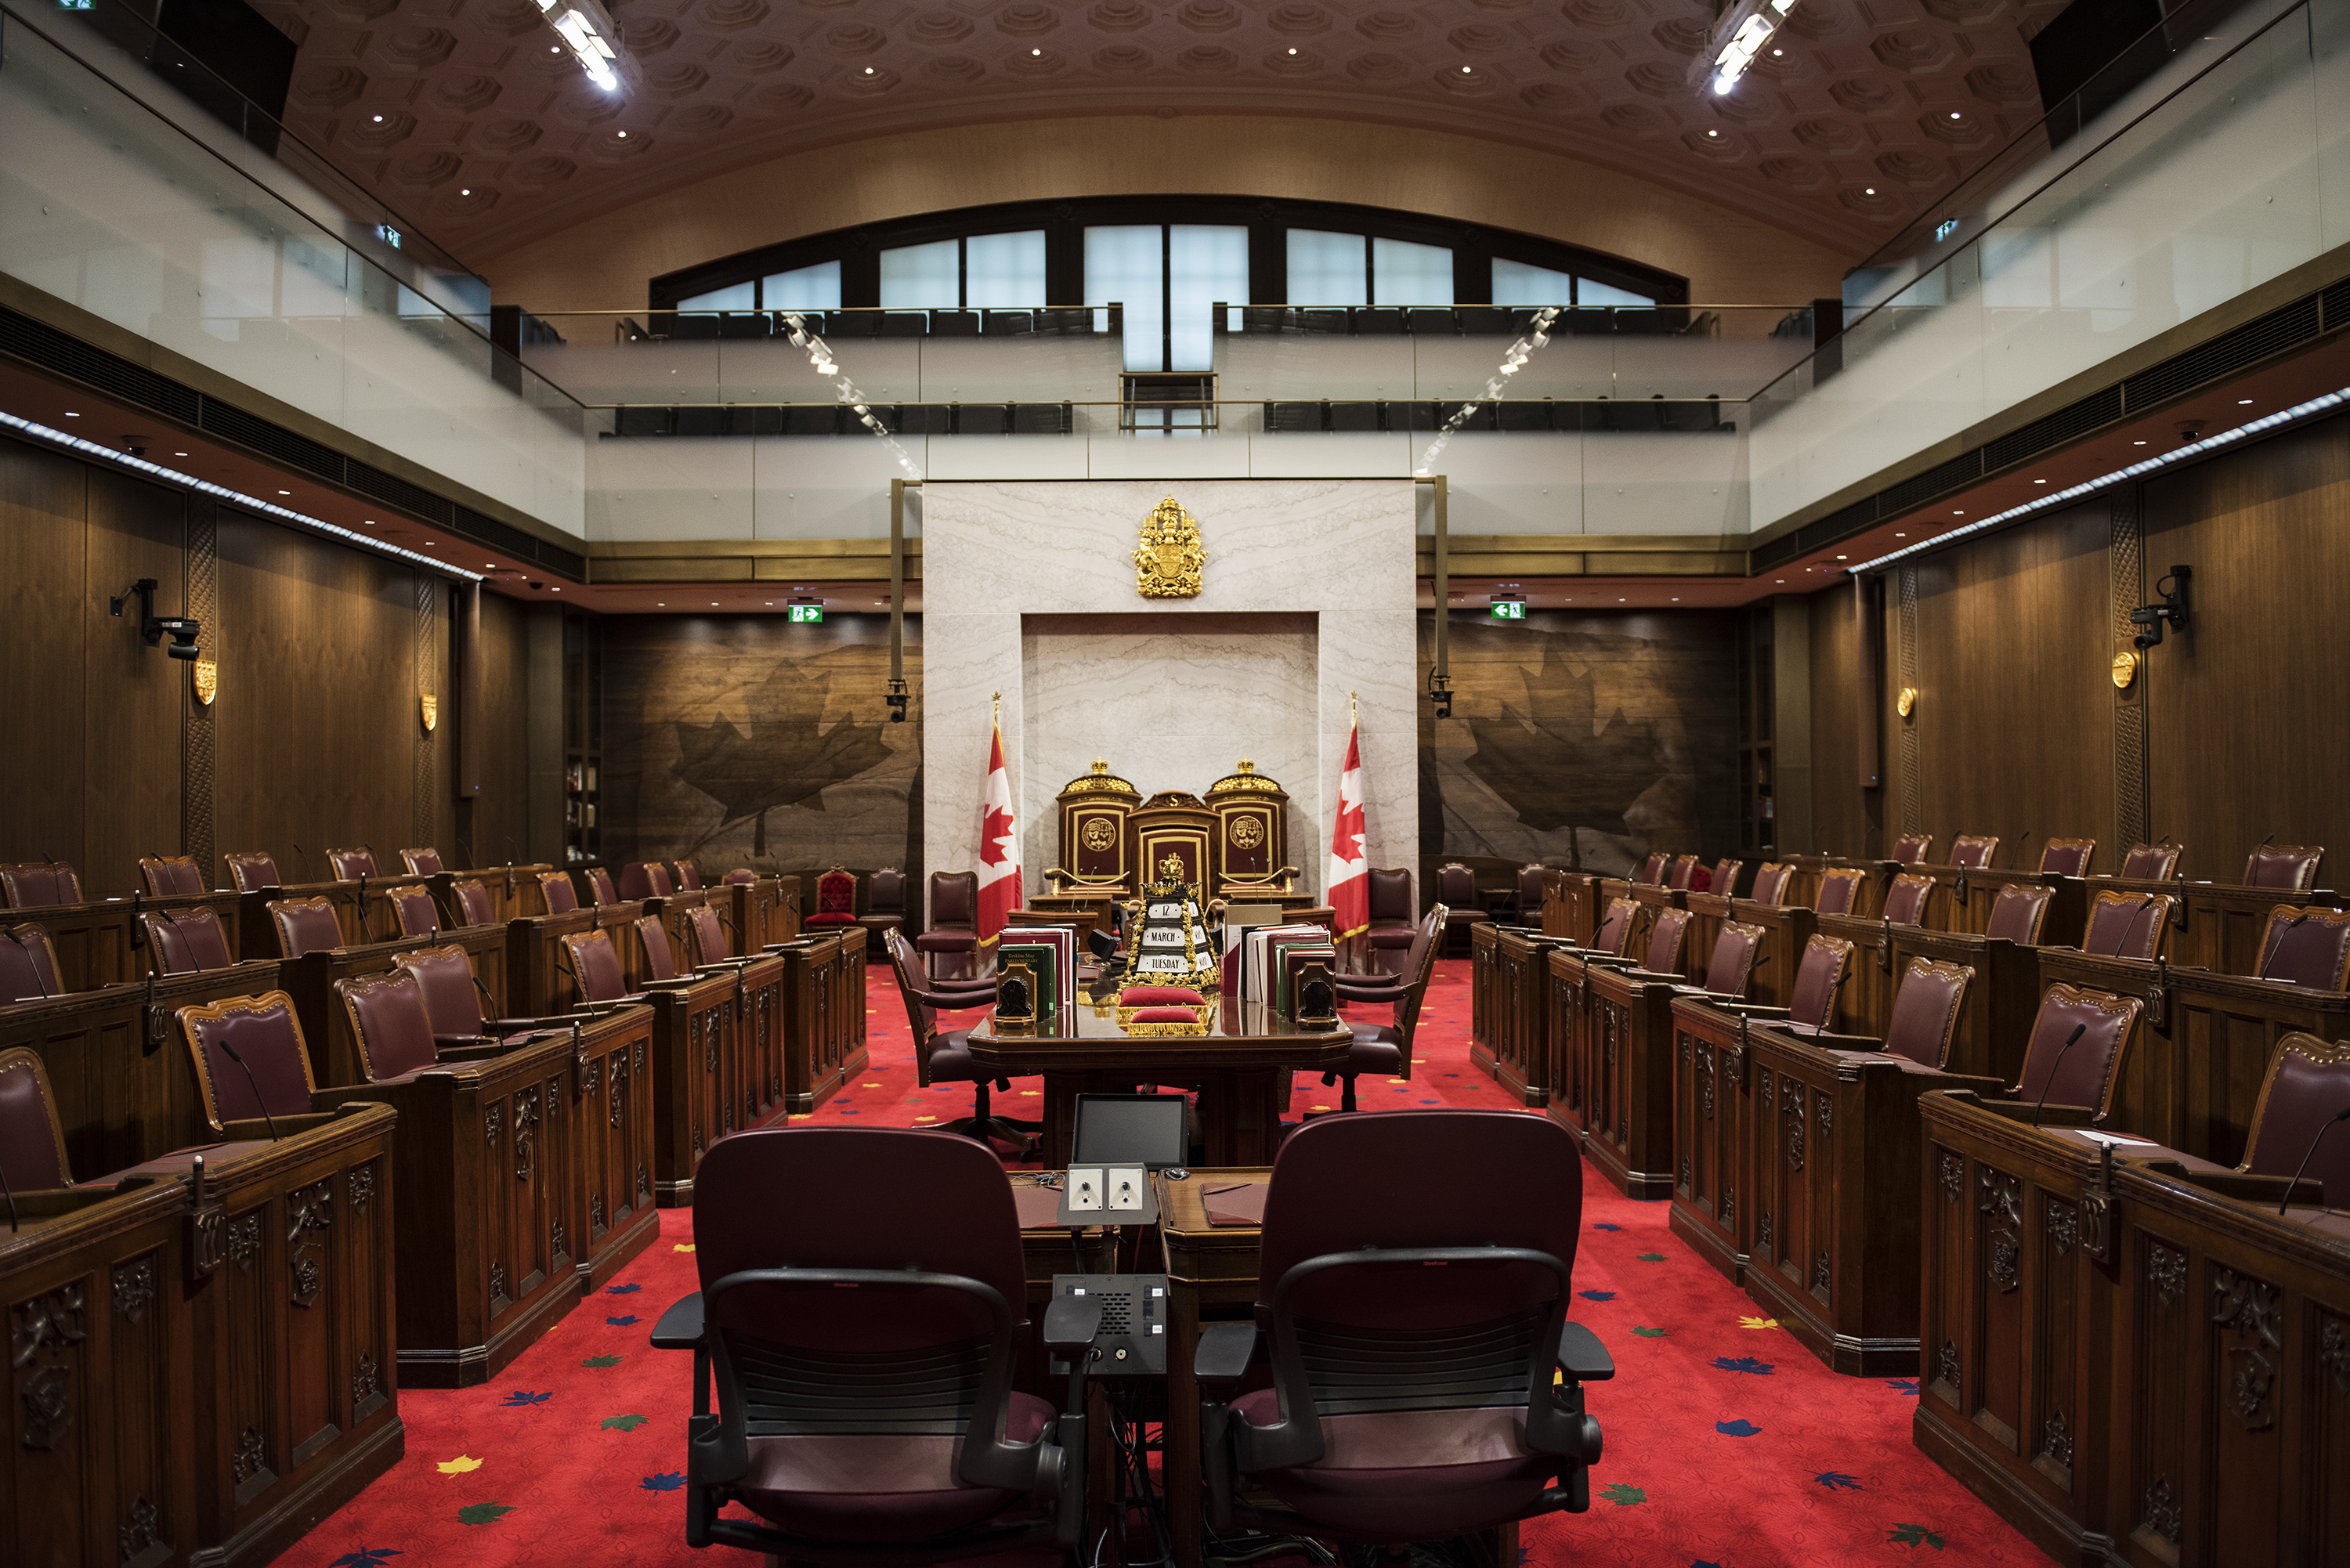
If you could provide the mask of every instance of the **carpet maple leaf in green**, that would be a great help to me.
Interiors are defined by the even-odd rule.
[[[647,1421],[650,1417],[641,1414],[623,1414],[606,1417],[599,1424],[599,1429],[631,1431]]]
[[[1631,1331],[1636,1336],[1646,1337],[1668,1337],[1667,1331],[1658,1327],[1640,1325],[1636,1327]]]
[[[514,1511],[513,1506],[496,1502],[485,1502],[469,1505],[461,1509],[458,1513],[459,1522],[468,1525],[480,1525],[494,1521],[506,1513]]]
[[[1659,1252],[1651,1251],[1642,1253],[1638,1255],[1638,1261],[1648,1262],[1658,1262],[1666,1261],[1665,1255]]]
[[[1888,1532],[1887,1540],[1891,1543],[1908,1545],[1927,1545],[1938,1551],[1945,1549],[1945,1538],[1924,1524],[1897,1523]]]
[[[1623,1483],[1617,1483],[1605,1488],[1601,1493],[1602,1499],[1618,1506],[1631,1506],[1645,1502],[1646,1496],[1643,1489]]]
[[[588,1357],[583,1359],[582,1366],[590,1368],[603,1368],[620,1365],[624,1357],[619,1355],[605,1355]]]

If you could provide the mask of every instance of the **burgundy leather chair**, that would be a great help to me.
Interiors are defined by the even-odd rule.
[[[1739,877],[1743,868],[1743,860],[1725,858],[1717,862],[1709,874],[1705,890],[1724,897],[1734,897]]]
[[[0,1172],[14,1193],[73,1186],[62,1127],[41,1055],[34,1050],[20,1046],[0,1051]]]
[[[703,886],[698,866],[690,861],[673,863],[674,886],[681,891],[701,890]]]
[[[397,918],[400,935],[404,938],[437,934],[442,929],[439,912],[430,893],[422,888],[402,888],[392,890],[391,899]]]
[[[686,929],[691,962],[698,969],[715,963],[731,961],[734,955],[719,910],[706,905],[686,911]]]
[[[2051,888],[2012,884],[2001,888],[1987,923],[1986,936],[2026,946],[2038,946],[2054,890]]]
[[[1656,850],[1648,856],[1638,871],[1629,880],[1641,885],[1662,885],[1669,858],[1666,852]]]
[[[139,919],[158,973],[168,975],[209,971],[231,967],[238,961],[230,953],[222,925],[211,908],[188,910],[142,911]]]
[[[401,951],[392,959],[395,968],[414,977],[438,1047],[474,1045],[487,1038],[522,1034],[540,1030],[541,1021],[523,1018],[485,1018],[484,1005],[494,1008],[495,1002],[473,971],[470,955],[459,945]]]
[[[992,1110],[991,1086],[1009,1091],[1009,1078],[991,1078],[974,1063],[968,1046],[968,1030],[941,1030],[936,1023],[939,1010],[983,1004],[992,1000],[993,988],[945,991],[931,990],[919,971],[921,957],[899,932],[891,932],[888,938],[893,967],[913,1041],[919,1085],[968,1082],[975,1085],[972,1115],[933,1125],[936,1128],[988,1143],[999,1140],[1017,1149],[1022,1159],[1032,1157],[1040,1140],[1040,1125],[995,1115]]]
[[[1836,1003],[1843,984],[1847,976],[1855,945],[1851,941],[1816,932],[1807,941],[1795,977],[1789,1007],[1783,1012],[1784,1027],[1794,1033],[1834,1033]]]
[[[498,924],[495,900],[481,880],[470,878],[454,882],[452,888],[452,911],[463,928]]]
[[[234,852],[224,855],[223,858],[231,877],[232,885],[237,892],[252,892],[282,886],[281,879],[273,857],[265,852]]]
[[[2085,929],[2082,950],[2086,954],[2152,961],[2157,957],[2170,927],[2175,898],[2168,895],[2130,894],[2105,888],[2094,894]]]
[[[590,1006],[635,1000],[639,993],[629,993],[619,959],[605,931],[600,929],[583,933],[568,933],[560,938],[580,995],[580,1005]]]
[[[2120,1064],[2144,1007],[2144,1001],[2059,983],[2050,986],[2035,1017],[2019,1081],[2007,1091],[2011,1098],[2025,1102],[2090,1109],[2092,1122],[2102,1122],[2108,1113],[2120,1076]]]
[[[1937,1070],[1945,1068],[1965,999],[1976,972],[1971,967],[1913,956],[1906,968],[1896,994],[1882,1049]]]
[[[1816,914],[1857,914],[1861,885],[1866,873],[1857,867],[1831,867],[1822,873],[1820,886],[1814,906]]]
[[[816,877],[816,903],[815,910],[805,917],[802,923],[804,928],[857,925],[857,878],[853,873],[839,866],[836,866]]]
[[[1367,926],[1365,939],[1373,966],[1383,972],[1402,975],[1409,968],[1403,956],[1414,944],[1421,924],[1415,914],[1415,900],[1410,870],[1400,868],[1370,868],[1367,874]]]
[[[45,929],[37,926],[24,924],[0,930],[0,1002],[43,998],[65,994],[53,946]]]
[[[2308,891],[2315,887],[2318,869],[2325,852],[2322,846],[2267,844],[2255,848],[2247,859],[2242,879],[2243,886],[2278,888],[2292,891]]]
[[[887,954],[886,932],[902,928],[905,920],[907,879],[903,871],[895,867],[882,867],[872,872],[867,882],[867,911],[857,919],[868,934],[868,951]]]
[[[379,874],[371,849],[362,848],[329,849],[328,855],[333,877],[338,881],[357,881],[363,877],[372,878]]]
[[[2350,1043],[2331,1044],[2306,1033],[2285,1033],[2270,1063],[2254,1110],[2246,1157],[2238,1169],[2251,1174],[2291,1178],[2306,1156],[2308,1175],[2323,1183],[2324,1205],[2333,1210],[2350,1208],[2350,1126],[2326,1126],[2350,1100]]]
[[[1686,909],[1669,909],[1659,911],[1652,927],[1642,964],[1646,971],[1661,974],[1673,974],[1679,972],[1690,915]]]
[[[441,1058],[436,1034],[421,986],[412,972],[397,969],[391,974],[339,979],[332,988],[349,1024],[367,1083],[378,1084],[400,1081],[438,1064]]]
[[[1888,858],[1901,864],[1921,863],[1928,859],[1934,841],[1933,836],[1925,834],[1903,834],[1895,838]]]
[[[2119,875],[2124,878],[2147,880],[2169,880],[2173,876],[2184,846],[2166,843],[2158,845],[2136,845],[2127,853]]]
[[[269,901],[266,908],[276,932],[281,957],[292,960],[314,950],[330,950],[345,945],[332,902],[323,895],[304,898]]]
[[[1678,856],[1672,859],[1666,884],[1669,889],[1687,891],[1698,865],[1698,857],[1692,854]]]
[[[2000,841],[1996,836],[1979,836],[1960,835],[1953,840],[1950,865],[1969,868],[1989,868]]]
[[[977,949],[976,874],[970,872],[934,872],[930,878],[930,926],[913,940],[917,951],[922,954],[931,974],[936,975],[939,955],[949,955],[972,964]]]
[[[215,1132],[226,1132],[231,1124],[308,1115],[315,1088],[308,1055],[290,997],[281,990],[178,1010],[177,1018],[193,1063],[207,1122]]]
[[[1350,1024],[1351,1039],[1345,1064],[1323,1075],[1326,1087],[1336,1081],[1341,1087],[1340,1111],[1357,1111],[1357,1083],[1361,1075],[1409,1080],[1415,1030],[1451,910],[1440,902],[1430,909],[1425,928],[1426,939],[1410,950],[1415,965],[1394,998],[1373,997],[1361,989],[1340,986],[1341,995],[1347,1001],[1393,1000],[1393,1022],[1387,1025]]]
[[[1902,873],[1896,876],[1887,892],[1882,917],[1890,923],[1909,926],[1921,925],[1933,888],[1933,877],[1925,875]]]
[[[72,867],[63,862],[37,862],[0,866],[0,903],[10,909],[80,904],[83,900],[78,878]]]
[[[207,891],[203,885],[202,873],[191,857],[142,857],[138,863],[149,895],[152,897],[199,896]]]
[[[1459,949],[1464,952],[1470,950],[1472,927],[1492,921],[1477,891],[1472,872],[1461,863],[1449,862],[1439,868],[1435,901],[1444,904],[1449,911],[1446,923],[1448,934],[1456,927],[1460,933]]]
[[[1627,897],[1618,897],[1608,900],[1595,932],[1591,950],[1614,956],[1622,956],[1628,945],[1631,932],[1638,918],[1638,903]]]
[[[1516,916],[1521,924],[1539,924],[1544,900],[1544,882],[1546,867],[1538,863],[1529,863],[1520,868],[1516,875]]]
[[[1751,901],[1762,906],[1776,908],[1783,905],[1786,889],[1792,878],[1794,868],[1791,863],[1764,862],[1759,867],[1750,897]]]
[[[752,885],[760,879],[760,874],[755,870],[745,867],[739,867],[728,871],[723,878],[723,883],[730,885]]]
[[[1705,992],[1723,998],[1744,998],[1764,931],[1762,927],[1727,919],[1722,925],[1710,957],[1702,988]]]
[[[1433,905],[1413,929],[1411,944],[1400,951],[1401,969],[1397,972],[1338,973],[1333,977],[1342,1002],[1360,1001],[1385,1003],[1401,1002],[1424,961],[1431,942],[1438,940],[1447,911],[1442,905]]]
[[[1081,1541],[1087,1497],[1085,1355],[1103,1316],[1100,1297],[1057,1298],[1045,1314],[1043,1346],[1072,1363],[1066,1413],[1013,1387],[1014,1369],[1033,1355],[1017,1207],[994,1156],[971,1142],[909,1129],[805,1127],[736,1134],[712,1147],[697,1170],[691,1208],[700,1290],[662,1314],[650,1344],[694,1352],[694,1410],[687,1450],[684,1536],[689,1546],[735,1545],[780,1562],[910,1563],[981,1556],[1052,1562]],[[822,1204],[778,1203],[777,1193],[825,1191]]]
[[[676,954],[662,919],[654,916],[643,916],[631,922],[646,960],[648,982],[668,981],[681,979],[676,961]]]
[[[2038,875],[2085,877],[2093,859],[2096,840],[2090,838],[2053,838],[2044,842],[2037,868]]]
[[[668,897],[674,891],[666,867],[658,862],[629,861],[622,867],[619,881],[619,895],[621,901],[639,902],[653,897]]]
[[[1254,1321],[1212,1324],[1198,1345],[1206,1524],[1221,1537],[1249,1531],[1395,1546],[1478,1532],[1511,1521],[1589,1507],[1588,1466],[1599,1459],[1601,1431],[1584,1407],[1583,1384],[1614,1376],[1614,1366],[1595,1334],[1568,1320],[1584,1177],[1575,1137],[1551,1118],[1506,1111],[1433,1110],[1335,1116],[1304,1126],[1280,1148],[1265,1199]],[[1263,1335],[1273,1386],[1240,1392]]]
[[[577,888],[567,872],[551,870],[539,874],[538,880],[548,914],[559,914],[576,911],[579,907]]]
[[[587,867],[585,872],[593,903],[599,906],[617,904],[621,901],[619,894],[615,888],[609,871],[603,866]]]
[[[441,874],[446,869],[443,860],[436,847],[403,848],[400,853],[402,863],[409,875],[428,877]]]
[[[2329,992],[2350,990],[2350,911],[2279,905],[2272,909],[2263,932],[2258,977]]]

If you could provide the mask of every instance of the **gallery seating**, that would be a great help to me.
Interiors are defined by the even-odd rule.
[[[1653,886],[1663,885],[1670,857],[1667,852],[1657,851],[1649,854],[1630,879],[1634,884]]]
[[[2184,846],[2169,843],[2154,845],[2135,845],[2126,854],[2119,875],[2125,879],[2140,880],[2169,880],[2173,876]]]
[[[598,906],[608,906],[621,902],[621,896],[616,888],[610,872],[603,866],[591,866],[585,869],[592,903]]]
[[[1934,885],[1933,877],[1909,873],[1902,873],[1896,876],[1887,892],[1882,915],[1890,923],[1904,925],[1918,925],[1922,923]]]
[[[2292,1178],[2306,1158],[2306,1174],[2322,1184],[2325,1207],[2335,1210],[2350,1208],[2350,1125],[2324,1130],[2350,1103],[2350,1042],[2329,1043],[2303,1032],[2283,1035],[2270,1062],[2254,1110],[2245,1158],[2238,1168],[2247,1174]]]
[[[986,1142],[1000,1141],[1020,1151],[1021,1158],[1032,1157],[1039,1142],[1039,1124],[1020,1122],[993,1113],[990,1086],[1009,1092],[1009,1079],[992,1079],[976,1066],[967,1044],[968,1030],[941,1030],[937,1024],[937,1011],[969,1006],[981,1000],[969,993],[935,991],[924,984],[918,950],[899,932],[888,936],[892,965],[914,1043],[914,1057],[919,1085],[967,1082],[975,1085],[972,1115],[934,1124],[940,1128]]]
[[[2158,957],[2169,929],[2175,899],[2167,895],[2130,894],[2102,888],[2093,896],[2081,949],[2085,953],[2150,961]]]
[[[2054,891],[2047,887],[2024,884],[2012,884],[2002,888],[1993,903],[1985,935],[2027,947],[2038,945]]]
[[[2258,846],[2249,855],[2241,881],[2246,887],[2283,888],[2292,891],[2308,891],[2315,887],[2318,868],[2325,852],[2322,846],[2265,844]]]
[[[1819,888],[1813,901],[1815,913],[1823,915],[1857,913],[1860,895],[1866,873],[1857,867],[1831,867],[1822,873]]]
[[[265,852],[232,852],[223,856],[234,889],[242,894],[281,886],[282,882],[273,857]]]
[[[56,955],[47,933],[37,925],[23,924],[0,930],[0,1002],[66,994]]]
[[[562,914],[573,912],[579,908],[577,888],[569,874],[562,871],[550,871],[540,874],[538,878],[544,901],[548,914]]]
[[[1725,897],[1734,896],[1744,862],[1739,859],[1724,858],[1716,863],[1708,874],[1705,890]]]
[[[1672,858],[1665,885],[1671,890],[1688,891],[1698,863],[1698,857],[1694,855],[1680,855]]]
[[[1794,866],[1787,863],[1765,862],[1759,867],[1749,900],[1762,906],[1776,908],[1783,905],[1787,888],[1794,873]]]
[[[148,893],[151,897],[199,896],[207,891],[201,870],[190,856],[142,857],[138,865]]]
[[[421,888],[401,888],[392,890],[391,898],[397,919],[399,934],[403,937],[429,936],[437,933],[442,928],[439,912],[430,893]]]
[[[690,861],[675,862],[673,867],[675,888],[681,891],[702,890],[703,885],[698,865]]]
[[[927,928],[913,940],[916,950],[924,956],[930,975],[937,976],[941,954],[958,961],[954,968],[962,972],[974,966],[977,945],[977,880],[975,872],[933,872],[930,877],[930,914]]]
[[[1401,974],[1409,971],[1403,954],[1413,946],[1419,930],[1411,874],[1408,868],[1374,868],[1367,873],[1367,927],[1365,938],[1373,966],[1390,974]]]
[[[0,866],[0,907],[17,909],[79,904],[84,901],[78,878],[70,864],[50,861]]]
[[[2041,875],[2075,877],[2085,876],[2094,855],[2096,840],[2088,838],[2051,838],[2043,843],[2037,868]]]
[[[495,900],[484,882],[474,877],[453,882],[451,889],[452,910],[456,924],[462,926],[483,926],[499,923]]]

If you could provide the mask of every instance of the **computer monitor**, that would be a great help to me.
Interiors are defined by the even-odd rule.
[[[1076,1096],[1071,1163],[1072,1167],[1144,1166],[1153,1170],[1187,1163],[1187,1097],[1180,1095],[1087,1094]]]

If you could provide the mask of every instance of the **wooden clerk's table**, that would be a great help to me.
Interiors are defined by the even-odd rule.
[[[1223,1000],[1198,1035],[1131,1035],[1118,1023],[1115,1005],[1091,1003],[1081,995],[1074,1008],[1014,1032],[987,1018],[967,1036],[974,1064],[991,1076],[1044,1075],[1045,1109],[1043,1162],[1048,1168],[1068,1163],[1076,1096],[1085,1092],[1121,1092],[1143,1082],[1198,1087],[1207,1165],[1232,1166],[1268,1163],[1276,1151],[1290,1073],[1333,1071],[1345,1064],[1352,1035],[1348,1027],[1304,1028],[1286,1023],[1264,1007]]]

